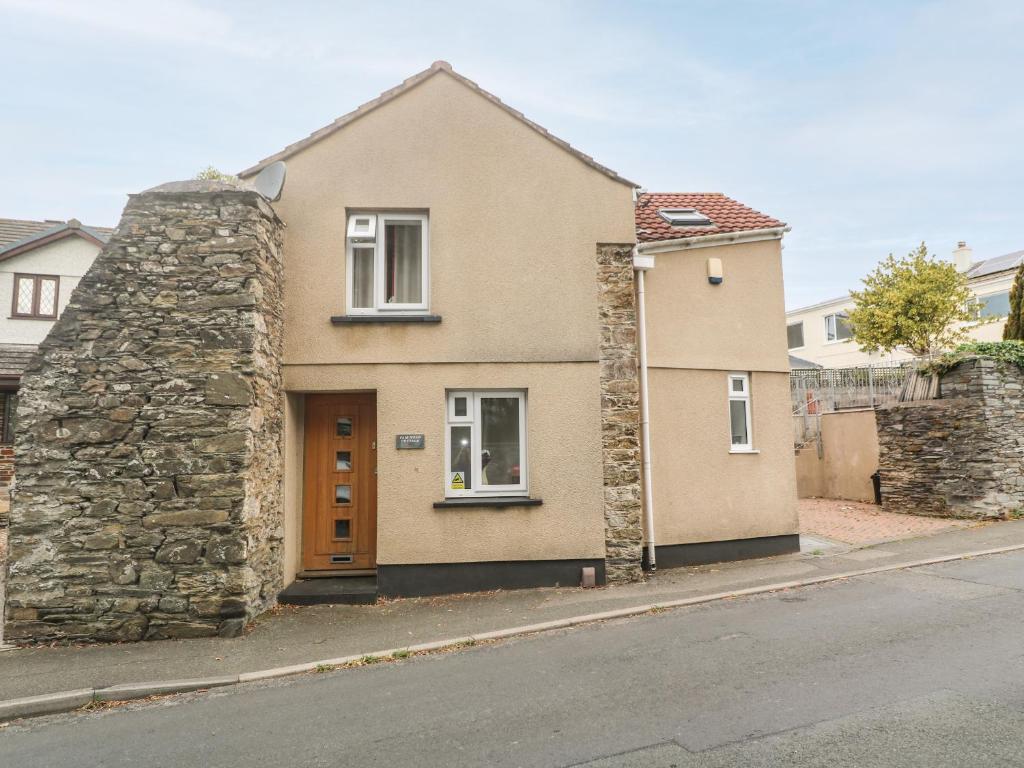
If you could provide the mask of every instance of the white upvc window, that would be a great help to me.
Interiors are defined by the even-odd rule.
[[[446,407],[445,497],[527,495],[526,392],[521,390],[454,390],[448,392]]]
[[[834,313],[825,316],[826,338],[827,343],[844,341],[853,338],[853,333],[846,313]]]
[[[363,212],[350,214],[346,230],[347,313],[351,314],[422,313],[428,311],[429,267],[429,248],[428,215],[413,213],[383,213]]]
[[[744,373],[733,373],[728,375],[728,397],[729,417],[731,441],[730,450],[734,452],[746,452],[753,451],[751,412],[750,381],[749,375]]]

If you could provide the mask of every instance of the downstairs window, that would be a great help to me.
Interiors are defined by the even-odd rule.
[[[450,391],[447,395],[445,497],[526,495],[527,491],[526,462],[526,391],[470,391]]]

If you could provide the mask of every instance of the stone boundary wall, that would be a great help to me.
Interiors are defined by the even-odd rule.
[[[0,445],[0,529],[6,528],[8,524],[9,497],[10,485],[14,475],[14,449],[12,445]]]
[[[600,244],[597,249],[597,270],[600,330],[599,362],[600,368],[606,559],[606,579],[608,583],[635,581],[642,577],[641,562],[643,543],[641,499],[640,405],[639,398],[637,327],[631,244]]]
[[[281,587],[283,398],[281,392],[282,300],[282,223],[260,195],[232,182],[180,182],[131,196],[117,231],[87,273],[22,378],[15,445],[17,482],[11,508],[5,640],[16,642],[63,641],[113,641],[239,634],[246,621],[272,603]]]
[[[891,404],[877,409],[883,508],[888,511],[961,518],[1003,518],[1024,509],[1024,375],[1018,367],[984,357],[965,361],[940,377],[940,399]]]

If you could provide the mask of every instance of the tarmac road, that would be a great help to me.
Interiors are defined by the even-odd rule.
[[[596,766],[688,767],[693,766],[1024,766],[1024,553],[1010,553],[734,600],[413,659],[131,705],[108,711],[62,715],[14,723],[0,730],[0,766],[147,766]]]

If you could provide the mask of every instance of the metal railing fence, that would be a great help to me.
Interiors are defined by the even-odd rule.
[[[794,411],[813,401],[817,401],[816,407],[826,412],[856,408],[872,408],[897,400],[903,384],[914,364],[909,362],[898,364],[882,364],[844,368],[801,369],[791,371],[790,376],[792,405]]]
[[[821,417],[823,413],[863,408],[872,408],[898,401],[905,382],[916,365],[912,362],[895,364],[879,364],[846,368],[798,369],[790,372],[791,397],[794,431],[794,445],[797,450],[816,442],[820,458],[822,450],[821,435]]]

